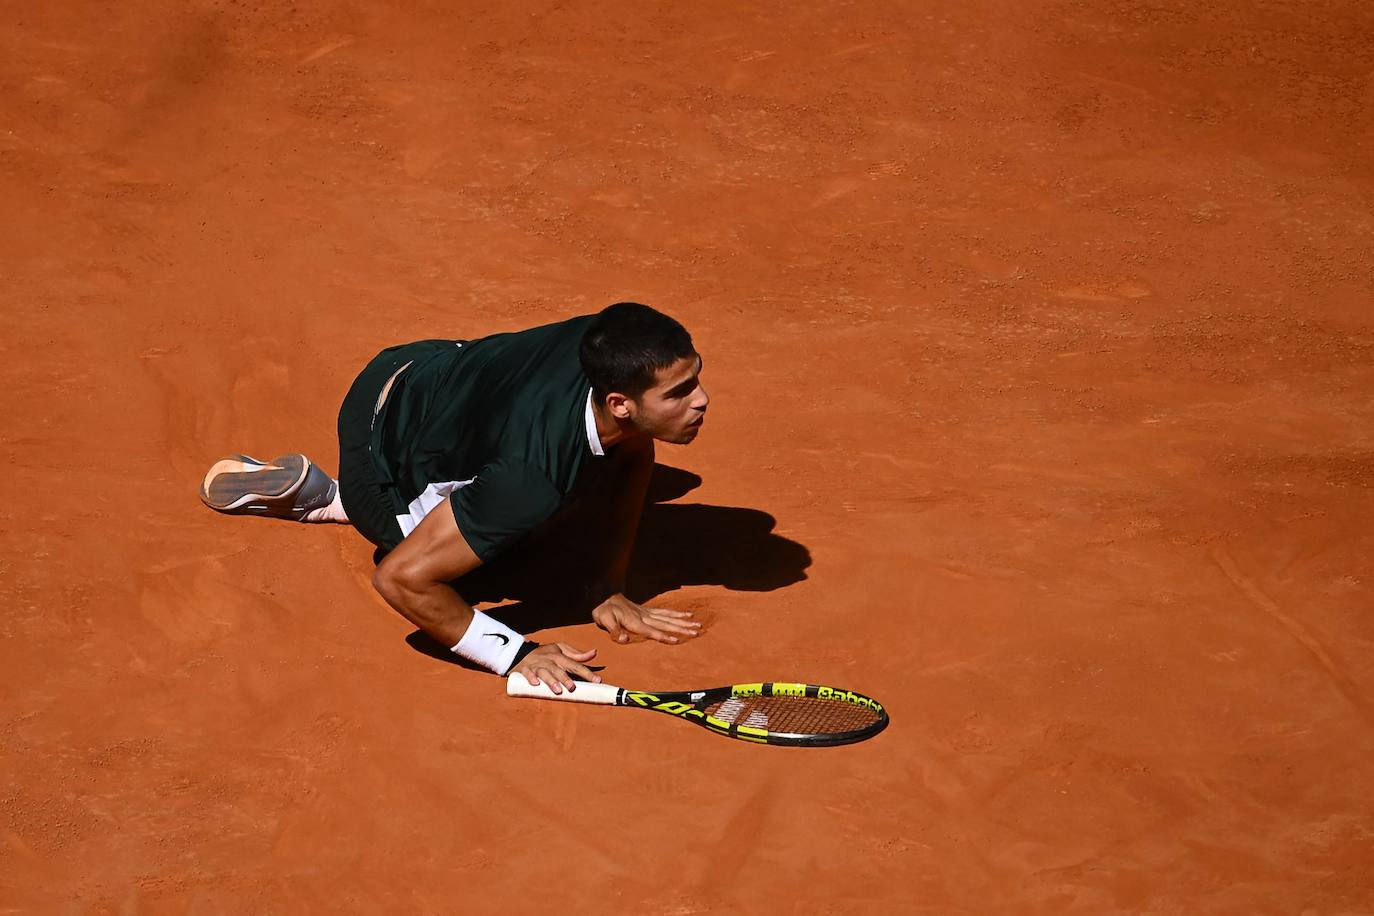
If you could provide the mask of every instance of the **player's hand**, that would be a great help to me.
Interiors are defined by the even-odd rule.
[[[693,619],[691,612],[657,608],[645,608],[631,601],[622,594],[614,594],[595,608],[592,615],[595,623],[609,634],[612,639],[619,643],[626,643],[634,636],[641,636],[664,643],[673,644],[698,635],[701,624]]]
[[[599,683],[603,679],[584,664],[596,656],[596,650],[579,651],[564,643],[544,644],[529,652],[523,659],[511,668],[510,674],[521,673],[532,687],[542,682],[556,694],[561,694],[564,690],[575,691],[575,683],[572,676],[577,675],[590,683]]]

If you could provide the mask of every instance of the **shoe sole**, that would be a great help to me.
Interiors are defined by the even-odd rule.
[[[310,468],[309,462],[302,454],[280,456],[269,462],[262,462],[247,456],[237,455],[220,460],[213,465],[204,479],[201,490],[201,499],[210,508],[223,512],[232,512],[254,502],[261,503],[282,500],[296,491],[304,481]],[[271,508],[252,506],[245,511],[269,512]]]

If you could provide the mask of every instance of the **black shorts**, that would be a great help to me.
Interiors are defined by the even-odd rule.
[[[415,354],[399,347],[381,351],[357,376],[344,399],[337,419],[340,449],[339,470],[340,499],[353,526],[369,540],[384,551],[394,549],[404,536],[395,517],[405,511],[393,487],[386,487],[380,482],[372,449],[374,424],[379,396],[386,383],[404,365],[415,358]]]

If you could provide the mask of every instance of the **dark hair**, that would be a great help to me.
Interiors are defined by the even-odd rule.
[[[582,367],[592,385],[595,398],[600,402],[612,391],[636,398],[654,385],[657,372],[678,360],[695,354],[690,335],[676,320],[645,305],[632,302],[621,302],[606,307],[596,317],[582,339],[579,354]]]

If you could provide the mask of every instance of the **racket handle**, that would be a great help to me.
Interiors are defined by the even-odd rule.
[[[521,673],[509,675],[507,682],[507,695],[514,697],[526,697],[606,705],[615,705],[621,688],[612,685],[583,682],[578,682],[575,691],[568,691],[565,687],[561,694],[556,694],[542,682],[532,687]]]

